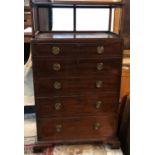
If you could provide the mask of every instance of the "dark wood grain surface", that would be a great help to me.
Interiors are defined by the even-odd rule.
[[[122,55],[122,39],[116,35],[109,33],[88,33],[70,33],[62,34],[58,34],[58,38],[53,35],[55,34],[47,33],[43,33],[43,35],[37,39],[32,40],[33,75],[34,79],[35,97],[37,116],[37,122],[38,140],[41,142],[45,141],[54,143],[73,142],[104,141],[109,139],[109,141],[115,148],[120,143],[116,140],[117,124],[117,113],[119,100],[120,84],[121,75]],[[74,39],[69,36],[74,36]]]
[[[86,95],[82,95],[62,96],[56,96],[49,98],[43,99],[45,98],[38,98],[36,99],[37,103],[37,112],[40,117],[48,117],[57,116],[61,117],[70,116],[80,116],[95,115],[99,115],[111,113],[116,112],[118,103],[117,104],[118,100],[119,97],[117,93],[114,93],[98,94],[93,93],[93,94]]]
[[[108,9],[117,7],[121,8],[124,3],[120,0],[70,0],[56,0],[52,1],[48,0],[31,0],[33,25],[33,38],[31,44],[32,50],[33,72],[34,87],[37,122],[37,134],[39,146],[43,146],[43,143],[49,146],[55,143],[66,143],[103,142],[107,144],[111,144],[113,148],[119,148],[119,143],[117,138],[118,114],[118,110],[121,75],[122,61],[123,41],[120,35],[107,31],[108,32],[95,31],[91,32],[87,31],[80,32],[75,30],[76,24],[76,12],[74,7],[74,31],[70,32],[54,31],[51,32],[52,27],[51,22],[51,8],[53,5],[58,7],[59,5],[72,7],[88,5],[86,7],[97,7],[101,6]],[[109,26],[111,25],[111,21],[109,21]]]
[[[111,77],[115,76],[119,76],[121,71],[121,60],[120,58],[116,59],[117,58],[109,59],[79,59],[77,60],[73,58],[67,59],[64,58],[60,59],[61,58],[57,59],[49,58],[50,59],[44,58],[34,58],[33,60],[34,70],[34,74],[38,77],[44,77],[59,78],[63,77],[64,78],[68,77],[68,76],[73,78],[78,77],[87,77],[89,74],[92,78],[98,77],[107,76]]]
[[[116,117],[112,116],[108,115],[110,116],[93,116],[81,117],[77,117],[67,118],[69,117],[64,118],[60,117],[56,118],[40,118],[38,121],[38,131],[39,137],[38,135],[38,140],[51,140],[55,141],[59,140],[64,141],[68,140],[77,139],[77,141],[83,140],[96,139],[101,140],[105,138],[106,137],[110,137],[115,136],[116,132],[116,120],[115,122]]]

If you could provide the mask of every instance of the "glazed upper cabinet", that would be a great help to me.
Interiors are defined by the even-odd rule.
[[[122,2],[117,0],[99,0],[95,1],[91,0],[89,1],[81,0],[77,1],[57,0],[52,1],[48,0],[32,0],[31,3],[34,23],[33,27],[34,33],[39,31],[109,31],[114,32],[114,23],[118,22],[117,23],[119,28],[118,33],[121,33],[123,22],[121,22],[123,17],[121,16],[122,12]],[[120,10],[119,15],[117,19],[114,19],[114,11],[115,9]],[[62,6],[61,3],[65,5]]]

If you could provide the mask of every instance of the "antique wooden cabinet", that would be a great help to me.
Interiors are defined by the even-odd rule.
[[[33,64],[33,72],[35,95],[35,99],[37,122],[37,136],[39,144],[45,144],[49,145],[57,143],[72,143],[101,142],[110,144],[114,147],[119,147],[117,139],[117,133],[118,115],[117,110],[119,101],[122,57],[123,41],[121,37],[122,24],[121,23],[122,16],[120,14],[120,30],[119,34],[112,33],[112,10],[116,8],[122,8],[123,2],[111,0],[80,0],[76,1],[72,0],[56,0],[52,1],[44,0],[35,0],[31,2],[33,25],[33,38],[31,43]],[[108,9],[109,13],[108,30],[92,31],[81,31],[77,30],[77,9],[81,8],[92,9]],[[73,29],[70,31],[56,31],[52,30],[53,26],[53,8],[71,8],[73,11]]]

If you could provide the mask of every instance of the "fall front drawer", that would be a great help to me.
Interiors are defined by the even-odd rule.
[[[36,76],[43,77],[51,77],[56,76],[54,77],[68,76],[72,76],[76,77],[83,76],[89,76],[87,75],[93,76],[93,74],[97,76],[98,75],[107,75],[111,76],[120,75],[121,69],[121,59],[80,59],[74,60],[76,59],[52,59],[34,58],[33,60],[34,72]]]
[[[119,90],[119,76],[114,76],[110,77],[106,76],[102,76],[104,77],[96,78],[97,77],[93,78],[91,76],[91,79],[87,78],[69,78],[65,79],[41,78],[35,78],[34,84],[35,88],[35,96],[38,97],[50,97],[54,95],[61,95],[65,96],[71,94],[77,94],[89,92],[104,92],[111,91],[118,92]]]
[[[94,140],[103,140],[110,137],[115,136],[116,132],[116,127],[117,129],[116,123],[117,117],[114,115],[106,115],[104,116],[96,116],[80,117],[76,117],[68,118],[70,117],[60,118],[59,117],[53,118],[39,118],[38,121],[37,125],[38,139],[40,141],[48,140],[51,141],[58,141],[60,140],[62,142],[76,141],[77,142],[81,140],[81,141]]]
[[[111,113],[116,111],[118,103],[118,94],[110,93],[106,93],[104,94],[90,94],[86,96],[64,96],[48,98],[42,98],[36,99],[37,106],[36,107],[38,116],[41,117],[61,116],[65,117],[66,116],[70,116],[95,115],[99,115],[111,112]]]

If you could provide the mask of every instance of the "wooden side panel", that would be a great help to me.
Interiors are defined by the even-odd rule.
[[[119,18],[120,14],[120,9],[116,8],[118,9],[115,9],[114,14],[114,32],[118,34],[119,32],[119,28],[120,24],[119,20],[120,22],[120,16]]]
[[[121,84],[120,99],[120,103],[123,101],[124,97],[125,97],[129,95],[130,95],[130,68],[128,67],[123,67],[122,70]]]
[[[39,8],[39,27],[40,31],[49,31],[49,21],[50,23],[49,18],[49,9],[47,8]]]
[[[123,27],[122,32],[121,32],[124,39],[124,48],[126,49],[130,49],[130,0],[124,0],[125,5],[123,9],[123,14],[122,19],[121,23],[122,21],[122,25],[119,24],[121,24],[120,22],[120,18],[121,10],[117,8],[116,10],[115,8],[114,17],[114,31],[115,33],[119,33],[120,26],[122,26]]]
[[[41,31],[48,31],[49,29],[49,9],[47,8],[39,8],[33,7],[32,10],[32,16],[33,20],[34,32]],[[41,2],[45,1],[43,2],[48,2],[48,0],[31,0],[34,2]]]

